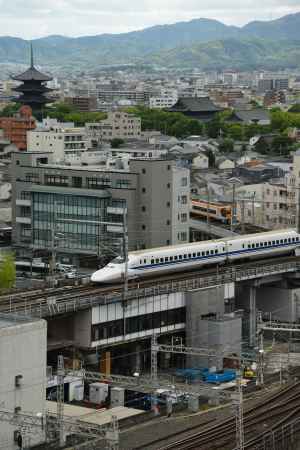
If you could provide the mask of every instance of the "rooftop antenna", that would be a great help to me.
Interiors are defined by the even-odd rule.
[[[34,61],[33,50],[33,46],[31,41],[30,46],[30,56],[31,66],[29,67],[34,68]]]

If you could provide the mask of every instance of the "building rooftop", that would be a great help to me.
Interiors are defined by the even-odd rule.
[[[182,97],[178,99],[177,103],[170,108],[170,111],[187,112],[187,111],[196,112],[218,112],[223,110],[218,107],[207,97]]]
[[[37,322],[41,319],[37,319],[30,317],[22,316],[18,314],[8,314],[0,313],[0,329],[2,329],[19,325],[33,323],[33,322]]]

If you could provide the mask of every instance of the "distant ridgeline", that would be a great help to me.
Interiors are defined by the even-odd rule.
[[[74,62],[86,70],[98,68],[100,63],[104,65],[125,64],[141,64],[183,68],[195,67],[205,70],[222,69],[231,67],[242,70],[249,70],[259,68],[271,69],[294,68],[300,65],[300,13],[284,16],[277,20],[266,22],[252,22],[241,28],[233,26],[227,26],[219,21],[204,19],[196,19],[189,22],[182,22],[171,25],[157,26],[138,31],[116,35],[103,35],[75,38],[69,38],[61,36],[51,36],[33,41],[39,63],[61,67],[74,67]],[[25,63],[28,57],[29,42],[21,39],[8,37],[0,37],[0,63]]]

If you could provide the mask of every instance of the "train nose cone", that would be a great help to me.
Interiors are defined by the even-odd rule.
[[[121,273],[122,272],[117,269],[112,269],[104,268],[92,274],[91,279],[92,282],[104,283],[108,283],[121,280]]]

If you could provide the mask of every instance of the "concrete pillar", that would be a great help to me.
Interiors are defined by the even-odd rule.
[[[256,314],[256,287],[254,286],[250,286],[249,297],[249,312],[250,310],[249,319],[249,344],[251,347],[255,347],[256,343],[256,329],[257,325],[256,320],[257,319]]]

